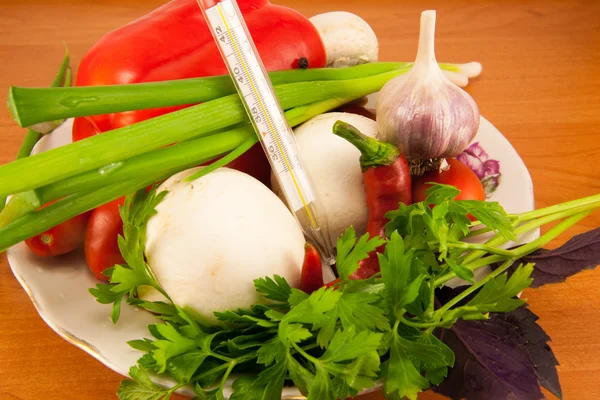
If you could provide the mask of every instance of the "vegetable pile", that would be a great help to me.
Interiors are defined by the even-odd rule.
[[[600,206],[599,195],[518,215],[507,215],[498,203],[455,199],[457,188],[438,184],[427,190],[427,200],[389,212],[390,221],[385,227],[386,239],[364,235],[358,238],[351,227],[337,240],[339,281],[330,287],[322,287],[310,294],[291,287],[282,276],[255,279],[254,285],[265,301],[246,308],[214,313],[222,324],[207,326],[171,301],[145,261],[143,243],[145,225],[165,193],[139,191],[136,196],[129,196],[122,212],[126,232],[120,243],[127,265],[117,265],[109,273],[112,281],[90,290],[100,303],[113,304],[113,321],[118,320],[122,299],[128,294],[127,302],[154,313],[163,321],[148,327],[153,339],[134,340],[128,344],[145,353],[119,388],[120,399],[164,399],[183,386],[192,385],[197,399],[222,398],[229,377],[234,376],[232,399],[279,399],[284,385],[292,383],[311,399],[342,399],[383,382],[386,397],[415,399],[418,392],[431,388],[452,398],[543,398],[540,385],[561,397],[555,366],[557,362],[547,344],[549,338],[535,322],[537,318],[517,296],[525,288],[559,280],[599,262],[598,229],[573,238],[561,248],[548,253],[540,248]],[[557,220],[563,220],[535,241],[506,251],[500,245],[528,231]],[[387,248],[377,256],[382,271],[367,279],[350,279],[369,254],[385,243]],[[165,295],[166,301],[148,302],[134,296],[141,286],[151,286]],[[177,384],[167,390],[151,382],[148,373],[168,374]],[[484,245],[465,243],[461,239],[491,231],[496,234]],[[493,262],[495,270],[477,283],[473,279],[473,272]],[[456,276],[466,279],[471,284],[451,290],[443,285]],[[560,262],[566,251],[580,260],[566,271]],[[469,213],[482,221],[477,230],[470,231]],[[539,270],[531,261],[544,258]]]
[[[481,72],[480,64],[437,64],[434,52],[435,11],[423,12],[416,62],[378,62],[377,36],[364,20],[343,11],[306,18],[293,10],[261,0],[238,1],[290,125],[295,129],[305,168],[325,206],[337,250],[336,279],[328,279],[317,248],[307,241],[276,184],[271,185],[270,167],[224,65],[195,0],[173,0],[146,16],[104,36],[84,57],[77,74],[76,86],[71,88],[68,52],[50,89],[10,87],[8,107],[18,125],[30,128],[17,160],[0,167],[0,197],[12,196],[0,212],[0,252],[24,240],[38,256],[60,256],[84,244],[87,266],[102,283],[89,290],[99,303],[112,305],[112,322],[118,322],[123,301],[153,313],[159,321],[148,327],[150,337],[128,343],[143,354],[117,391],[121,400],[163,400],[185,387],[198,399],[280,399],[283,389],[293,385],[311,400],[345,398],[382,385],[387,399],[413,398],[428,388],[454,399],[542,399],[542,386],[560,398],[561,390],[549,338],[519,295],[526,288],[557,282],[600,263],[599,228],[573,238],[557,250],[542,247],[600,207],[600,194],[521,214],[508,214],[499,203],[485,200],[500,182],[499,165],[471,142],[480,124],[476,102],[461,88]],[[35,143],[67,118],[74,118],[72,144],[30,156]],[[507,249],[521,236],[549,223],[553,226],[537,240]],[[375,112],[362,108],[360,98],[381,90]],[[155,376],[170,378],[173,386],[165,388],[153,382]],[[492,266],[488,274],[477,280],[475,271]],[[453,288],[446,285],[458,277],[465,285]]]

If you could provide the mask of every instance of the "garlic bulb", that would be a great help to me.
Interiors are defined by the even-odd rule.
[[[467,147],[477,132],[480,118],[478,107],[470,95],[449,81],[438,66],[434,53],[435,11],[424,11],[421,15],[420,37],[416,60],[410,71],[391,80],[383,87],[377,99],[377,125],[382,138],[397,145],[404,156],[409,160],[418,160],[457,156]]]

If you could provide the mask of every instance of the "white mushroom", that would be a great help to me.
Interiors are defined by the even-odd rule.
[[[366,21],[354,14],[343,11],[336,11],[313,16],[310,20],[319,32],[324,43],[327,57],[327,67],[341,67],[354,65],[377,61],[379,48],[376,34]]]
[[[279,275],[284,277],[292,287],[298,286],[304,254],[305,239],[297,222],[281,200],[259,181],[244,173],[229,168],[221,168],[191,183],[181,181],[198,169],[194,168],[175,175],[162,184],[158,191],[168,190],[168,195],[157,207],[157,213],[149,221],[147,226],[146,253],[149,264],[159,282],[175,303],[208,323],[216,322],[213,312],[247,307],[262,301],[254,289],[253,280],[260,277]],[[154,300],[159,297],[157,291],[141,294],[143,298]]]
[[[308,171],[315,190],[318,194],[323,208],[327,215],[331,241],[335,244],[338,237],[352,224],[359,235],[365,233],[367,220],[367,209],[361,168],[359,162],[360,152],[351,144],[345,140],[333,134],[332,129],[334,123],[339,120],[352,124],[366,135],[377,138],[377,127],[375,121],[357,114],[335,112],[319,115],[293,130],[304,167]],[[284,198],[273,174],[271,180],[273,189],[282,199]]]

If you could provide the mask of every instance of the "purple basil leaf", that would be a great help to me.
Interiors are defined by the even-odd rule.
[[[548,344],[550,338],[541,327],[535,322],[539,319],[532,311],[525,307],[522,307],[512,312],[496,314],[496,318],[502,319],[516,327],[518,334],[528,342],[525,345],[533,362],[541,386],[553,393],[557,398],[562,399],[562,390],[560,384],[556,367],[559,363]]]
[[[442,329],[439,336],[455,353],[456,360],[454,368],[450,369],[447,379],[433,390],[454,399],[492,399],[496,400],[507,399],[543,399],[539,387],[543,386],[558,397],[563,398],[556,368],[558,362],[548,344],[550,338],[536,322],[538,318],[526,305],[508,313],[492,313],[489,320],[481,321],[459,321],[450,329]],[[439,307],[469,287],[462,286],[453,289],[445,287],[436,291],[436,303]],[[456,306],[463,305],[470,300],[467,298]]]
[[[439,393],[453,399],[482,400],[500,400],[504,399],[527,400],[536,400],[543,399],[534,365],[526,347],[527,341],[521,337],[513,325],[493,316],[489,320],[481,321],[457,321],[452,328],[444,332],[443,341],[454,351],[456,359],[455,366],[451,369],[445,381],[433,389]]]
[[[535,267],[531,276],[533,279],[532,288],[537,288],[546,284],[563,282],[569,277],[587,269],[592,269],[600,264],[600,227],[590,231],[574,236],[563,245],[553,250],[540,249],[520,260],[517,260],[510,269],[510,273],[521,263],[535,263]]]

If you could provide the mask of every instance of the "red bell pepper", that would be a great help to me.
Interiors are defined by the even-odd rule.
[[[80,63],[76,81],[77,86],[124,84],[170,80],[226,74],[226,69],[196,0],[172,0],[163,6],[140,18],[107,34],[89,50]],[[293,9],[272,4],[267,0],[238,0],[238,4],[244,16],[250,32],[268,71],[298,68],[300,59],[307,58],[309,67],[324,67],[326,62],[324,45],[317,30],[308,19]],[[79,140],[103,132],[122,127],[186,107],[180,106],[155,109],[124,112],[76,119],[73,129],[73,141]],[[269,181],[270,169],[260,144],[256,146],[230,166],[250,173],[265,183]]]

